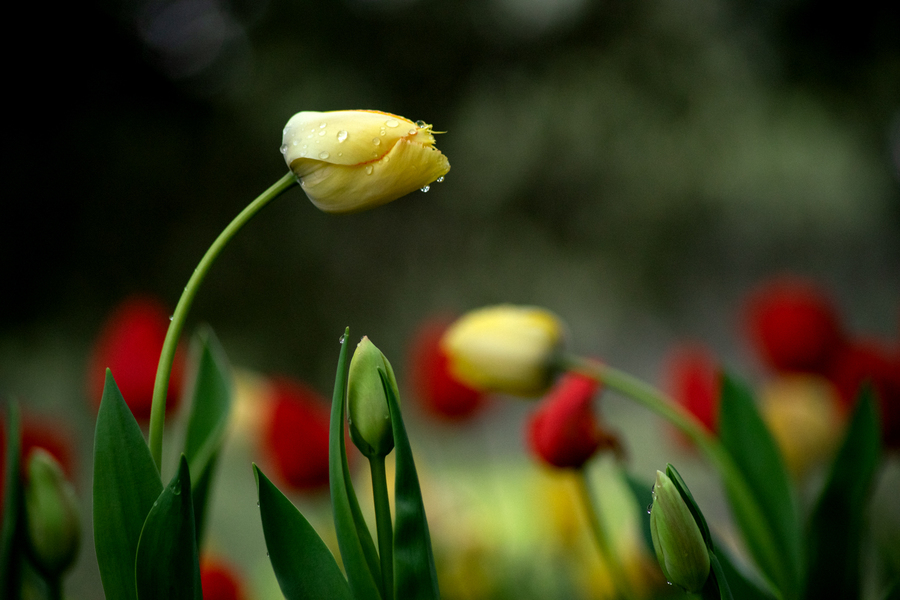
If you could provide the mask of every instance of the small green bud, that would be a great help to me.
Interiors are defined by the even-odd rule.
[[[399,394],[394,373],[389,362],[380,351],[367,337],[363,337],[356,348],[349,367],[348,400],[349,426],[351,439],[360,451],[367,457],[388,455],[394,447],[391,418],[381,378],[378,372],[379,367],[384,370],[396,396],[399,400]]]
[[[49,452],[37,447],[31,453],[28,459],[24,489],[24,503],[29,551],[35,563],[46,575],[59,575],[73,564],[80,542],[81,528],[77,507],[77,500],[73,486],[66,480],[59,464]]]
[[[703,587],[708,577],[710,569],[709,553],[700,530],[680,492],[670,478],[658,470],[653,490],[653,502],[650,513],[651,536],[659,564],[667,580],[691,592],[699,592]]]

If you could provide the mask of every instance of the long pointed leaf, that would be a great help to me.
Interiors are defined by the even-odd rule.
[[[757,411],[751,392],[734,378],[725,375],[723,379],[719,426],[719,433],[722,443],[742,473],[765,521],[749,520],[734,499],[726,481],[726,489],[737,523],[758,566],[769,579],[776,584],[785,597],[794,597],[799,591],[801,572],[800,528],[795,500],[792,493],[788,474],[774,439]]]
[[[146,517],[163,488],[160,477],[138,425],[124,401],[111,373],[107,370],[104,390],[97,418],[94,446],[93,513],[94,543],[104,590],[108,598],[127,600],[136,598],[135,577],[135,559],[139,540]]]
[[[184,453],[189,463],[193,485],[192,494],[198,542],[201,540],[207,505],[216,458],[225,438],[233,391],[229,363],[218,341],[210,328],[203,328],[197,337],[194,352],[196,368],[192,392],[191,410],[185,440]]]
[[[349,332],[348,327],[341,339],[342,346],[339,357],[333,396],[329,438],[329,478],[337,539],[350,587],[356,600],[380,600],[381,596],[377,582],[381,579],[377,553],[370,533],[363,518],[350,479],[346,453],[344,421],[349,362],[348,358]]]
[[[147,600],[202,600],[198,552],[191,494],[190,470],[186,458],[182,455],[179,466],[179,470],[157,499],[147,517],[140,537],[135,564],[135,575],[138,597]]]
[[[440,596],[428,525],[412,451],[394,390],[384,369],[378,368],[388,402],[392,424],[396,455],[395,490],[394,563],[396,597],[400,599],[439,600]]]
[[[21,461],[21,432],[19,408],[17,404],[10,402],[7,412],[6,441],[2,506],[2,530],[0,530],[0,591],[4,597],[14,598],[18,596],[19,583],[18,579],[19,563],[22,553],[14,549],[17,525],[20,521],[21,497],[20,465]]]
[[[330,551],[303,515],[265,475],[259,468],[253,465],[257,486],[261,519],[270,560],[281,590],[287,600],[318,600],[324,598],[336,600],[354,600],[348,584]]]
[[[872,487],[881,456],[879,422],[873,391],[867,387],[859,399],[842,444],[832,464],[827,482],[818,500],[811,518],[808,536],[809,567],[806,583],[806,599],[831,597],[849,600],[860,597],[860,551],[865,511],[868,495]]]
[[[741,600],[777,600],[772,593],[761,587],[759,583],[748,578],[737,566],[734,560],[722,544],[718,544],[714,555],[718,564],[717,569],[721,570],[721,575],[717,572],[717,576],[727,580],[728,585],[734,598]]]

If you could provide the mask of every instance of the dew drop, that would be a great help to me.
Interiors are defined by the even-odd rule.
[[[416,124],[419,128],[424,128],[428,125],[422,120],[418,120],[417,119]]]
[[[385,126],[394,128],[399,126],[399,122],[398,121],[393,119],[390,119],[385,122]]]
[[[647,514],[651,514],[652,504],[652,503],[647,506]]]
[[[382,160],[385,164],[386,163],[390,162],[390,156],[386,155],[385,155]]]
[[[440,183],[444,181],[444,176],[440,176],[436,181],[438,183]]]
[[[288,149],[288,145],[286,144],[282,144],[280,148],[281,155],[282,154],[286,154],[286,153]]]
[[[173,487],[172,490],[174,495],[179,495],[181,494],[181,490],[180,487]]]
[[[408,132],[409,135],[416,135],[417,133],[417,129],[413,128],[415,129],[410,129]]]
[[[328,152],[327,151],[323,151],[318,154],[319,158],[323,160],[327,159],[330,156]]]
[[[342,157],[343,155],[342,151],[341,153],[340,151],[338,154],[338,157]]]
[[[337,139],[339,143],[343,143],[348,137],[348,132],[344,130],[340,130],[337,134]]]
[[[427,185],[422,188],[421,187],[421,192],[426,193],[430,190],[430,186],[428,185]]]
[[[373,173],[374,167],[371,165],[367,165],[365,168],[365,172],[367,175],[371,175]]]
[[[313,133],[310,133],[307,137],[307,139],[313,138]]]
[[[260,502],[258,501],[257,500],[256,506],[258,507],[260,506]]]
[[[379,138],[373,138],[373,144],[377,146],[378,145],[381,143]]]
[[[170,321],[173,321],[174,317],[174,315],[170,315],[169,318]]]
[[[343,344],[345,340],[345,336],[343,335],[342,334],[339,338],[339,343],[342,344]]]
[[[270,555],[268,551],[266,553],[267,558],[268,557],[270,556]]]
[[[326,122],[322,122],[319,126],[320,129],[324,129],[325,128],[327,124]]]
[[[326,130],[322,130],[320,131],[319,131],[318,135],[321,137],[327,134]]]
[[[667,580],[667,584],[670,586],[674,585],[673,584],[672,582],[668,581]]]

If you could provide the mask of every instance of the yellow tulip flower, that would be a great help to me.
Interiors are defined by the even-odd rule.
[[[431,125],[413,121],[386,112],[367,110],[346,110],[327,112],[304,111],[292,116],[284,129],[281,150],[289,167],[297,177],[302,188],[314,205],[325,212],[346,213],[369,209],[394,200],[443,178],[450,168],[447,158],[436,147]]]
[[[553,313],[539,308],[508,305],[499,305],[473,311],[463,316],[446,331],[441,344],[449,359],[449,369],[455,378],[476,389],[525,396],[538,396],[550,385],[553,373],[553,360],[562,343],[564,326]]]

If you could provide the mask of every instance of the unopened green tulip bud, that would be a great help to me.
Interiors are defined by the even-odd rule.
[[[363,337],[356,348],[349,367],[348,400],[349,425],[351,439],[360,451],[367,457],[388,455],[394,447],[392,424],[388,405],[378,368],[384,370],[398,400],[399,396],[395,375],[389,362],[380,351],[367,337]]]
[[[37,447],[31,453],[28,460],[24,488],[24,498],[28,548],[35,563],[46,575],[59,575],[73,564],[80,542],[81,529],[74,487],[66,480],[59,464],[49,452]]]
[[[700,530],[691,512],[677,487],[666,474],[658,471],[653,490],[653,502],[650,513],[651,536],[659,564],[667,580],[691,592],[699,592],[703,587],[708,577],[710,569],[709,553]]]

